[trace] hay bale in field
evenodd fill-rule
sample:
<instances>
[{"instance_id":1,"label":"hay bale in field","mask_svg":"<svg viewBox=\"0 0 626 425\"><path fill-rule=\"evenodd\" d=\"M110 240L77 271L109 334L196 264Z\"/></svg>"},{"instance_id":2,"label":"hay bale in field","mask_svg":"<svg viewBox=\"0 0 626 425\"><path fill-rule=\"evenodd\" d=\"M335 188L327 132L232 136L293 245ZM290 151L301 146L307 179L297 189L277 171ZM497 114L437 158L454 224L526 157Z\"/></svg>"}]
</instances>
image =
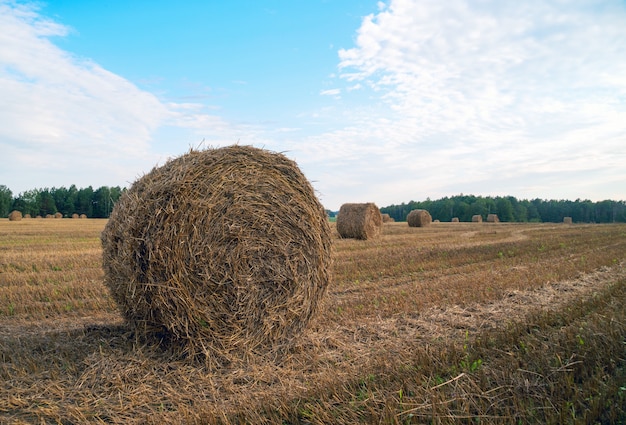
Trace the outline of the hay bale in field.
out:
<instances>
[{"instance_id":1,"label":"hay bale in field","mask_svg":"<svg viewBox=\"0 0 626 425\"><path fill-rule=\"evenodd\" d=\"M85 219L87 218L86 214L80 214L80 219Z\"/></svg>"},{"instance_id":2,"label":"hay bale in field","mask_svg":"<svg viewBox=\"0 0 626 425\"><path fill-rule=\"evenodd\" d=\"M487 218L487 222L492 223L497 223L500 221L497 215L498 214L488 214Z\"/></svg>"},{"instance_id":3,"label":"hay bale in field","mask_svg":"<svg viewBox=\"0 0 626 425\"><path fill-rule=\"evenodd\" d=\"M54 214L54 218L62 218L63 216L63 214L59 212L58 212Z\"/></svg>"},{"instance_id":4,"label":"hay bale in field","mask_svg":"<svg viewBox=\"0 0 626 425\"><path fill-rule=\"evenodd\" d=\"M481 223L483 221L482 216L483 215L477 214L472 216L472 222L477 223Z\"/></svg>"},{"instance_id":5,"label":"hay bale in field","mask_svg":"<svg viewBox=\"0 0 626 425\"><path fill-rule=\"evenodd\" d=\"M37 215L36 218L37 219L41 219L44 218L40 215Z\"/></svg>"},{"instance_id":6,"label":"hay bale in field","mask_svg":"<svg viewBox=\"0 0 626 425\"><path fill-rule=\"evenodd\" d=\"M73 213L71 217L73 219L78 219L80 217L77 213Z\"/></svg>"},{"instance_id":7,"label":"hay bale in field","mask_svg":"<svg viewBox=\"0 0 626 425\"><path fill-rule=\"evenodd\" d=\"M28 214L25 214L23 218L26 219L30 219L32 218L30 214L26 213Z\"/></svg>"},{"instance_id":8,"label":"hay bale in field","mask_svg":"<svg viewBox=\"0 0 626 425\"><path fill-rule=\"evenodd\" d=\"M384 214L381 214L383 224L384 223L395 222L395 219L390 216L390 215L386 213L382 213Z\"/></svg>"},{"instance_id":9,"label":"hay bale in field","mask_svg":"<svg viewBox=\"0 0 626 425\"><path fill-rule=\"evenodd\" d=\"M563 223L568 224L572 224L573 222L572 217L564 217L563 219Z\"/></svg>"},{"instance_id":10,"label":"hay bale in field","mask_svg":"<svg viewBox=\"0 0 626 425\"><path fill-rule=\"evenodd\" d=\"M22 220L23 217L21 212L17 210L14 210L9 213L8 218L11 221L18 221Z\"/></svg>"},{"instance_id":11,"label":"hay bale in field","mask_svg":"<svg viewBox=\"0 0 626 425\"><path fill-rule=\"evenodd\" d=\"M331 233L325 210L316 197L313 189L296 164L283 155L248 146L231 146L224 148L190 152L154 169L136 181L119 199L101 235L105 282L130 326L140 335L149 339L159 338L177 354L203 358L212 366L243 360L252 353L261 354L276 353L290 345L310 321L327 289L331 274Z\"/></svg>"},{"instance_id":12,"label":"hay bale in field","mask_svg":"<svg viewBox=\"0 0 626 425\"><path fill-rule=\"evenodd\" d=\"M416 209L411 211L407 216L407 222L410 227L424 227L430 225L432 221L432 218L430 214L427 210L420 209Z\"/></svg>"},{"instance_id":13,"label":"hay bale in field","mask_svg":"<svg viewBox=\"0 0 626 425\"><path fill-rule=\"evenodd\" d=\"M435 219L434 221L433 219L433 223L440 223L440 220L439 219Z\"/></svg>"},{"instance_id":14,"label":"hay bale in field","mask_svg":"<svg viewBox=\"0 0 626 425\"><path fill-rule=\"evenodd\" d=\"M337 217L336 226L339 235L343 238L351 238L363 240L372 239L378 237L382 231L382 216L377 206L373 203L346 203L341 206Z\"/></svg>"},{"instance_id":15,"label":"hay bale in field","mask_svg":"<svg viewBox=\"0 0 626 425\"><path fill-rule=\"evenodd\" d=\"M453 217L451 220L452 223L459 223L460 221L458 217Z\"/></svg>"}]
</instances>

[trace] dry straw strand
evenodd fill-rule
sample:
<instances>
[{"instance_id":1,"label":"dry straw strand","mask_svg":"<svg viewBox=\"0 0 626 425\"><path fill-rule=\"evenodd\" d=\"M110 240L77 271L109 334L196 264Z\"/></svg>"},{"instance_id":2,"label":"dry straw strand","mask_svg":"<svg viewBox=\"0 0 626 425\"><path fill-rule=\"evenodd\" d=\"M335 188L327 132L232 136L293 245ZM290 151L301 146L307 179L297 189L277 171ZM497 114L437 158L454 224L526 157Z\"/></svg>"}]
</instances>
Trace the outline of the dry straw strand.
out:
<instances>
[{"instance_id":1,"label":"dry straw strand","mask_svg":"<svg viewBox=\"0 0 626 425\"><path fill-rule=\"evenodd\" d=\"M382 229L382 216L376 204L371 203L346 203L341 206L337 217L336 226L339 235L343 238L351 238L363 240L372 239L380 236Z\"/></svg>"},{"instance_id":2,"label":"dry straw strand","mask_svg":"<svg viewBox=\"0 0 626 425\"><path fill-rule=\"evenodd\" d=\"M430 213L426 210L422 209L411 210L407 216L407 222L410 227L424 227L430 225L432 222L432 217Z\"/></svg>"},{"instance_id":3,"label":"dry straw strand","mask_svg":"<svg viewBox=\"0 0 626 425\"><path fill-rule=\"evenodd\" d=\"M141 336L149 339L159 338L177 354L202 358L210 366L220 366L233 361L242 361L256 354L275 355L295 341L313 316L331 278L331 234L325 210L316 197L313 188L293 161L280 154L248 146L237 145L218 149L194 150L159 167L137 180L116 204L102 235L105 282L130 326Z\"/></svg>"}]
</instances>

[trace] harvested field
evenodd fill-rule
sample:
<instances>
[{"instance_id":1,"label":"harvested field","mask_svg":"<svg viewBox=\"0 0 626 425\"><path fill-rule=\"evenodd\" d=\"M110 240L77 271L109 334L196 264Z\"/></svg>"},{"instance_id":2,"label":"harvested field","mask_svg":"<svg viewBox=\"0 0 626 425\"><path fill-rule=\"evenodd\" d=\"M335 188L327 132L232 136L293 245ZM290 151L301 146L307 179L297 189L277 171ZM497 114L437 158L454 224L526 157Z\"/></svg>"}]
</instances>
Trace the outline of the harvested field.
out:
<instances>
[{"instance_id":1,"label":"harvested field","mask_svg":"<svg viewBox=\"0 0 626 425\"><path fill-rule=\"evenodd\" d=\"M336 237L333 241L334 277L319 313L297 344L281 358L272 358L221 370L208 370L201 364L181 360L168 351L142 343L125 324L102 279L100 235L106 220L2 220L0 227L0 423L192 423L477 423L623 423L626 419L626 344L626 225L501 224L483 227L470 223L443 223L425 228L412 228L403 223L387 223L380 238L363 241Z\"/></svg>"}]
</instances>

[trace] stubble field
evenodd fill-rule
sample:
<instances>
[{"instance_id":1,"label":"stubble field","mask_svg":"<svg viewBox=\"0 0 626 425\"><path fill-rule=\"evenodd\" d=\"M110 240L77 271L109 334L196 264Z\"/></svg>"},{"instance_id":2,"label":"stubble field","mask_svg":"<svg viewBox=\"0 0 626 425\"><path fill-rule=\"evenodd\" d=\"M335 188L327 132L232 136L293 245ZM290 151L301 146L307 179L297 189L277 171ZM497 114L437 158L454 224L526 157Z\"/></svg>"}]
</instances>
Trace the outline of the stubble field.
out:
<instances>
[{"instance_id":1,"label":"stubble field","mask_svg":"<svg viewBox=\"0 0 626 425\"><path fill-rule=\"evenodd\" d=\"M34 219L16 222L0 221L0 423L149 423L285 423L621 423L626 417L626 225L437 223L425 228L409 228L406 223L385 223L382 237L372 241L334 239L333 281L318 315L290 352L280 359L260 359L214 371L137 340L125 326L102 280L100 235L106 220Z\"/></svg>"}]
</instances>

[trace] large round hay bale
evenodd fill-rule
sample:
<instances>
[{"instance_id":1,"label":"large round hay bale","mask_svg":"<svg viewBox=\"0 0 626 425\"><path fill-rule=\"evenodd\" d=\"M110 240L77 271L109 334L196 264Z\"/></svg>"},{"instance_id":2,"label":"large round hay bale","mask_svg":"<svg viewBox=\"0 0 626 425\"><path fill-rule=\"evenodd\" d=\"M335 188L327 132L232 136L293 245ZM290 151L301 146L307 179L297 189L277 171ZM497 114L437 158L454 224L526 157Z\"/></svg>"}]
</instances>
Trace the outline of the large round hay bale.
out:
<instances>
[{"instance_id":1,"label":"large round hay bale","mask_svg":"<svg viewBox=\"0 0 626 425\"><path fill-rule=\"evenodd\" d=\"M14 210L9 213L8 217L10 221L18 221L22 220L23 217L21 212L17 210Z\"/></svg>"},{"instance_id":2,"label":"large round hay bale","mask_svg":"<svg viewBox=\"0 0 626 425\"><path fill-rule=\"evenodd\" d=\"M63 216L63 214L59 212L57 212L54 214L54 218L62 218Z\"/></svg>"},{"instance_id":3,"label":"large round hay bale","mask_svg":"<svg viewBox=\"0 0 626 425\"><path fill-rule=\"evenodd\" d=\"M80 214L74 213L71 215L72 220L73 219L79 219L80 216L78 215Z\"/></svg>"},{"instance_id":4,"label":"large round hay bale","mask_svg":"<svg viewBox=\"0 0 626 425\"><path fill-rule=\"evenodd\" d=\"M488 214L487 218L487 222L492 223L497 223L500 221L497 215L498 214Z\"/></svg>"},{"instance_id":5,"label":"large round hay bale","mask_svg":"<svg viewBox=\"0 0 626 425\"><path fill-rule=\"evenodd\" d=\"M375 203L346 203L341 206L337 217L336 226L339 235L343 238L351 238L363 240L372 239L377 237L381 234L382 228L382 216L378 208Z\"/></svg>"},{"instance_id":6,"label":"large round hay bale","mask_svg":"<svg viewBox=\"0 0 626 425\"><path fill-rule=\"evenodd\" d=\"M452 223L458 223L460 222L458 217L453 217L451 220Z\"/></svg>"},{"instance_id":7,"label":"large round hay bale","mask_svg":"<svg viewBox=\"0 0 626 425\"><path fill-rule=\"evenodd\" d=\"M411 211L407 216L407 222L410 227L424 227L430 225L432 222L432 218L430 214L427 210L421 209L417 209Z\"/></svg>"},{"instance_id":8,"label":"large round hay bale","mask_svg":"<svg viewBox=\"0 0 626 425\"><path fill-rule=\"evenodd\" d=\"M253 353L275 353L289 346L307 325L315 312L330 280L332 238L325 210L316 197L312 187L294 162L280 154L247 146L232 146L218 149L192 150L141 177L118 200L102 233L103 263L106 283L130 326L140 335L149 339L160 338L177 354L203 357L211 366L242 359Z\"/></svg>"},{"instance_id":9,"label":"large round hay bale","mask_svg":"<svg viewBox=\"0 0 626 425\"><path fill-rule=\"evenodd\" d=\"M563 219L563 223L568 224L572 224L573 222L572 217L564 217Z\"/></svg>"},{"instance_id":10,"label":"large round hay bale","mask_svg":"<svg viewBox=\"0 0 626 425\"><path fill-rule=\"evenodd\" d=\"M480 223L484 221L483 220L482 215L478 214L472 216L472 222L476 223Z\"/></svg>"},{"instance_id":11,"label":"large round hay bale","mask_svg":"<svg viewBox=\"0 0 626 425\"><path fill-rule=\"evenodd\" d=\"M87 218L86 214L80 214L79 218L81 219L85 219Z\"/></svg>"}]
</instances>

